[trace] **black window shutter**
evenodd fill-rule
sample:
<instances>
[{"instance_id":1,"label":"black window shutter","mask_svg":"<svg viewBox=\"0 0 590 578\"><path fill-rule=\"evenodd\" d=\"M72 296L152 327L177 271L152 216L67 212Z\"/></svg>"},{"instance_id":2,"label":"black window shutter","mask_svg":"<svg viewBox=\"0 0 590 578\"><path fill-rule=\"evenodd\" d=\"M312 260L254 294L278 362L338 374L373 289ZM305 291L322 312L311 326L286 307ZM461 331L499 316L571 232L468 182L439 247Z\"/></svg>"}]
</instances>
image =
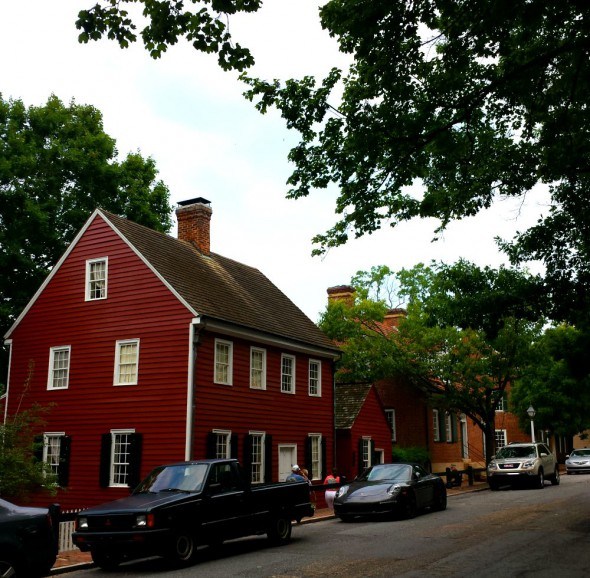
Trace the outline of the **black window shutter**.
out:
<instances>
[{"instance_id":1,"label":"black window shutter","mask_svg":"<svg viewBox=\"0 0 590 578\"><path fill-rule=\"evenodd\" d=\"M326 440L327 439L322 436L321 443L321 464L322 470L321 475L324 479L328 473L327 466L327 455L326 450L327 444Z\"/></svg>"},{"instance_id":2,"label":"black window shutter","mask_svg":"<svg viewBox=\"0 0 590 578\"><path fill-rule=\"evenodd\" d=\"M206 456L208 459L212 459L216 457L216 441L217 435L212 432L208 432L207 437L206 452Z\"/></svg>"},{"instance_id":3,"label":"black window shutter","mask_svg":"<svg viewBox=\"0 0 590 578\"><path fill-rule=\"evenodd\" d=\"M69 483L70 456L71 440L71 436L62 436L60 442L60 449L59 464L57 473L59 486L63 488L67 487Z\"/></svg>"},{"instance_id":4,"label":"black window shutter","mask_svg":"<svg viewBox=\"0 0 590 578\"><path fill-rule=\"evenodd\" d=\"M141 482L141 468L142 446L142 434L134 433L129 436L130 442L129 470L128 483L129 487L133 489Z\"/></svg>"},{"instance_id":5,"label":"black window shutter","mask_svg":"<svg viewBox=\"0 0 590 578\"><path fill-rule=\"evenodd\" d=\"M112 437L110 433L101 435L101 452L100 459L99 482L100 487L108 487L110 482L111 454L111 449Z\"/></svg>"},{"instance_id":6,"label":"black window shutter","mask_svg":"<svg viewBox=\"0 0 590 578\"><path fill-rule=\"evenodd\" d=\"M372 438L370 441L371 462L372 466L379 462L380 455L375 451L375 442Z\"/></svg>"},{"instance_id":7,"label":"black window shutter","mask_svg":"<svg viewBox=\"0 0 590 578\"><path fill-rule=\"evenodd\" d=\"M439 427L439 440L442 442L446 441L446 416L444 412L440 411L439 412L439 419L438 423Z\"/></svg>"},{"instance_id":8,"label":"black window shutter","mask_svg":"<svg viewBox=\"0 0 590 578\"><path fill-rule=\"evenodd\" d=\"M247 434L244 438L243 451L243 467L245 476L248 480L252 480L252 449L253 437L251 434Z\"/></svg>"},{"instance_id":9,"label":"black window shutter","mask_svg":"<svg viewBox=\"0 0 590 578\"><path fill-rule=\"evenodd\" d=\"M238 459L238 434L235 434L235 433L230 435L230 457L236 459Z\"/></svg>"},{"instance_id":10,"label":"black window shutter","mask_svg":"<svg viewBox=\"0 0 590 578\"><path fill-rule=\"evenodd\" d=\"M44 440L44 435L36 435L34 438L33 453L35 460L39 462L43 462Z\"/></svg>"},{"instance_id":11,"label":"black window shutter","mask_svg":"<svg viewBox=\"0 0 590 578\"><path fill-rule=\"evenodd\" d=\"M452 440L453 442L457 442L458 438L457 431L457 417L455 414L451 414L450 418L451 420L451 432Z\"/></svg>"},{"instance_id":12,"label":"black window shutter","mask_svg":"<svg viewBox=\"0 0 590 578\"><path fill-rule=\"evenodd\" d=\"M273 455L272 436L266 433L265 438L265 463L264 461L265 468L264 479L266 483L271 483L273 480L273 474L272 476L273 468Z\"/></svg>"},{"instance_id":13,"label":"black window shutter","mask_svg":"<svg viewBox=\"0 0 590 578\"><path fill-rule=\"evenodd\" d=\"M305 444L305 467L308 471L309 479L312 479L314 474L313 470L312 453L312 438L309 436L307 436Z\"/></svg>"}]
</instances>

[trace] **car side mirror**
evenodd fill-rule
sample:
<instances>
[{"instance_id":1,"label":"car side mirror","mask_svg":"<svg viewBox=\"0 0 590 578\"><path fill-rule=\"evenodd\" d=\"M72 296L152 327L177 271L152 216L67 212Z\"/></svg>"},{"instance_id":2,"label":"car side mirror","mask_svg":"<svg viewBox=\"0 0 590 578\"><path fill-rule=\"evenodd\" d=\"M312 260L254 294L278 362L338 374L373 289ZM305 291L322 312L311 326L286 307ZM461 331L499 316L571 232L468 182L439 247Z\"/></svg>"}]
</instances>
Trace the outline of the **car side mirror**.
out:
<instances>
[{"instance_id":1,"label":"car side mirror","mask_svg":"<svg viewBox=\"0 0 590 578\"><path fill-rule=\"evenodd\" d=\"M541 457L545 457L549 455L548 454L544 452L541 452L540 455Z\"/></svg>"},{"instance_id":2,"label":"car side mirror","mask_svg":"<svg viewBox=\"0 0 590 578\"><path fill-rule=\"evenodd\" d=\"M568 454L564 457L567 459L571 456Z\"/></svg>"},{"instance_id":3,"label":"car side mirror","mask_svg":"<svg viewBox=\"0 0 590 578\"><path fill-rule=\"evenodd\" d=\"M208 490L211 495L220 493L222 488L222 487L221 483L217 482L218 483L213 483L209 484Z\"/></svg>"}]
</instances>

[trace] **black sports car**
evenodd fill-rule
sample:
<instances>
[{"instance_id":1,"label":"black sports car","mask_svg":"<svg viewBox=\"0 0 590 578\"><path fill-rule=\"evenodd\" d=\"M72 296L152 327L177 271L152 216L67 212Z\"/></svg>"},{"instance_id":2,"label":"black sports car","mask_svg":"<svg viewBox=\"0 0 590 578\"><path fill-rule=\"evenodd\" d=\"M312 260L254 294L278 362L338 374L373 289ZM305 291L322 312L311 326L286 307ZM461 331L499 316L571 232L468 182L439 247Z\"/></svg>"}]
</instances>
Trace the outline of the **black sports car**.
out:
<instances>
[{"instance_id":1,"label":"black sports car","mask_svg":"<svg viewBox=\"0 0 590 578\"><path fill-rule=\"evenodd\" d=\"M340 487L334 500L334 512L341 520L348 521L357 516L365 516L397 514L407 518L414 517L418 511L427 508L434 510L446 510L447 496L444 481L438 476L430 474L418 465L409 463L378 464L367 469L351 483Z\"/></svg>"}]
</instances>

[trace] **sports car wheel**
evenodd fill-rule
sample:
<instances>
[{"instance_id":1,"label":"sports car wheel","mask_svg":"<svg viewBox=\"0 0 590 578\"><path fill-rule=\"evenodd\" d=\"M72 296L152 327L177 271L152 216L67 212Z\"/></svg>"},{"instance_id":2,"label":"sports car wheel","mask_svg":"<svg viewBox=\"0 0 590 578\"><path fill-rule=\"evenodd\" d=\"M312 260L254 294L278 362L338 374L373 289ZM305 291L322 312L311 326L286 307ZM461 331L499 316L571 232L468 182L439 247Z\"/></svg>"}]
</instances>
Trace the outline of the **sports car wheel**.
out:
<instances>
[{"instance_id":1,"label":"sports car wheel","mask_svg":"<svg viewBox=\"0 0 590 578\"><path fill-rule=\"evenodd\" d=\"M445 489L440 489L435 493L434 502L432 508L436 511L444 511L447 507L447 495Z\"/></svg>"},{"instance_id":2,"label":"sports car wheel","mask_svg":"<svg viewBox=\"0 0 590 578\"><path fill-rule=\"evenodd\" d=\"M415 498L412 494L409 494L404 502L403 507L402 514L405 519L410 519L414 518L417 514L417 506Z\"/></svg>"}]
</instances>

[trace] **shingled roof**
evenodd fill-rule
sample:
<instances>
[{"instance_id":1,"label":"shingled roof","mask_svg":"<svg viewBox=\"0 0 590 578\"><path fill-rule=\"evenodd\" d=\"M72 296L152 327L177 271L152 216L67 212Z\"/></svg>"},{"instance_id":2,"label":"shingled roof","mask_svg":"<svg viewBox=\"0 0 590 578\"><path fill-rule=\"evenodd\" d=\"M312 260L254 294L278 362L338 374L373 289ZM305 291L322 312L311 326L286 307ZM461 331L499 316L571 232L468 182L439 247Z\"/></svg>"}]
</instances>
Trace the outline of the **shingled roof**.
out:
<instances>
[{"instance_id":1,"label":"shingled roof","mask_svg":"<svg viewBox=\"0 0 590 578\"><path fill-rule=\"evenodd\" d=\"M370 391L372 384L360 383L362 384L338 384L335 389L335 429L351 429Z\"/></svg>"},{"instance_id":2,"label":"shingled roof","mask_svg":"<svg viewBox=\"0 0 590 578\"><path fill-rule=\"evenodd\" d=\"M260 332L328 350L330 354L335 355L338 350L327 336L281 291L257 269L212 252L206 255L201 253L190 243L158 232L108 212L98 211L159 274L200 316L243 328Z\"/></svg>"}]
</instances>

